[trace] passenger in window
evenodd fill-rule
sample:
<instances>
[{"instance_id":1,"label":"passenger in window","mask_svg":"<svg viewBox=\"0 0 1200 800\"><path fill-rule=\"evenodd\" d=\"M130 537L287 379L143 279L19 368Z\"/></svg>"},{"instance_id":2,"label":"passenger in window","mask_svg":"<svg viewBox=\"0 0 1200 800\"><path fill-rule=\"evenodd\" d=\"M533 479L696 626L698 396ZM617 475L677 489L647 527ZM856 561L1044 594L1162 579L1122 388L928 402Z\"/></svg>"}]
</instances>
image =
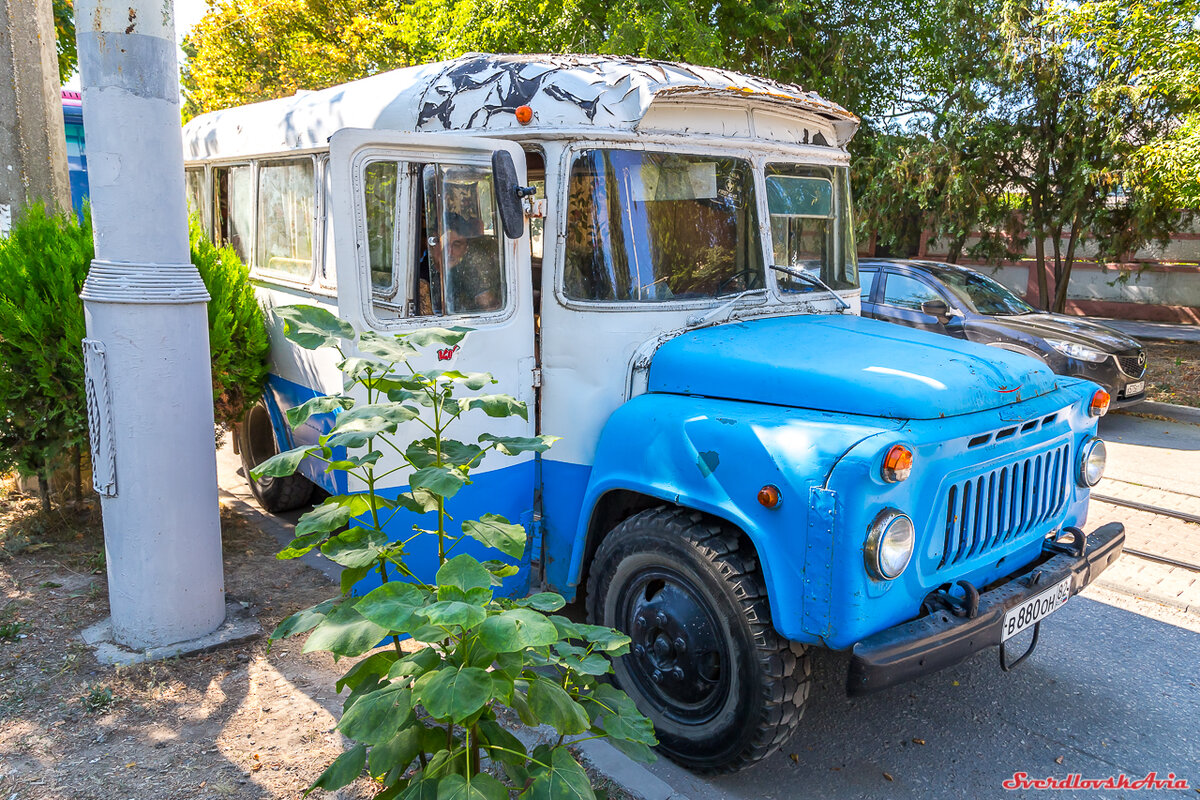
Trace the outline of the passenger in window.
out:
<instances>
[{"instance_id":1,"label":"passenger in window","mask_svg":"<svg viewBox=\"0 0 1200 800\"><path fill-rule=\"evenodd\" d=\"M447 215L443 241L432 249L435 266L441 268L444 254L446 263L439 271L447 276L449 313L480 313L498 310L502 305L502 295L497 243L493 237L480 234L483 222L452 213Z\"/></svg>"}]
</instances>

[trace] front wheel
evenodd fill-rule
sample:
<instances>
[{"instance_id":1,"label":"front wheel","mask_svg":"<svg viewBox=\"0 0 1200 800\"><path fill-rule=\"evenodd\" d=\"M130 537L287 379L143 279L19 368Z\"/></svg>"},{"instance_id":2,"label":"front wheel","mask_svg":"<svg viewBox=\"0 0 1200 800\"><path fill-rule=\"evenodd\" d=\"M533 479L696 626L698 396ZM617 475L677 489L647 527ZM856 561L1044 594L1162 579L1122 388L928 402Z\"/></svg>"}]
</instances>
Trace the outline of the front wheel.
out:
<instances>
[{"instance_id":1,"label":"front wheel","mask_svg":"<svg viewBox=\"0 0 1200 800\"><path fill-rule=\"evenodd\" d=\"M765 587L752 548L726 523L686 509L662 507L639 513L619 525L604 540L591 567L588 589L588 612L592 622L620 629L632 638L631 652L614 663L615 679L654 723L663 753L684 766L700 772L728 772L750 765L777 750L797 728L808 694L812 674L804 648L781 638L771 624Z\"/></svg>"},{"instance_id":2,"label":"front wheel","mask_svg":"<svg viewBox=\"0 0 1200 800\"><path fill-rule=\"evenodd\" d=\"M247 412L245 420L237 427L238 447L244 473L253 494L267 512L276 513L295 509L307 504L313 493L314 484L300 474L281 477L265 476L257 480L252 477L251 470L279 452L269 412L264 401L260 400Z\"/></svg>"}]
</instances>

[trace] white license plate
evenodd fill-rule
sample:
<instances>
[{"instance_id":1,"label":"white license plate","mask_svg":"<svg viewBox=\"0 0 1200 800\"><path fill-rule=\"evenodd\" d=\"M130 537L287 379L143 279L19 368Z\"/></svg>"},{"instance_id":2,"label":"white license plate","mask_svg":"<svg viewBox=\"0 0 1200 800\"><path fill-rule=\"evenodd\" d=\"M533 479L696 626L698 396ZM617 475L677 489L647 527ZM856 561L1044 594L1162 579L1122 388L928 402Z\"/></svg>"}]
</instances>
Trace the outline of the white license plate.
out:
<instances>
[{"instance_id":1,"label":"white license plate","mask_svg":"<svg viewBox=\"0 0 1200 800\"><path fill-rule=\"evenodd\" d=\"M1070 596L1071 578L1067 577L1054 586L1006 612L1003 622L1002 642L1032 626L1063 606Z\"/></svg>"},{"instance_id":2,"label":"white license plate","mask_svg":"<svg viewBox=\"0 0 1200 800\"><path fill-rule=\"evenodd\" d=\"M1125 396L1128 397L1134 396L1142 393L1144 389L1144 381L1138 381L1127 385L1125 389Z\"/></svg>"}]
</instances>

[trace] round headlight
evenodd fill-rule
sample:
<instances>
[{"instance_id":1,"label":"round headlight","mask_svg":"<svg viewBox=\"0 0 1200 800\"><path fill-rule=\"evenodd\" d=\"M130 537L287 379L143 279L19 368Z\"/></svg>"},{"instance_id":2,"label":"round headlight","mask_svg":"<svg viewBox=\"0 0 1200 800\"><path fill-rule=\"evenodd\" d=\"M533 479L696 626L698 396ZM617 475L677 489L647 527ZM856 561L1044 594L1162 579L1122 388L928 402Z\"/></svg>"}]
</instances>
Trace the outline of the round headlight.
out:
<instances>
[{"instance_id":1,"label":"round headlight","mask_svg":"<svg viewBox=\"0 0 1200 800\"><path fill-rule=\"evenodd\" d=\"M1085 443L1081 451L1079 478L1081 484L1088 487L1093 487L1098 484L1102 477L1106 464L1106 448L1103 441L1098 438L1092 438Z\"/></svg>"},{"instance_id":2,"label":"round headlight","mask_svg":"<svg viewBox=\"0 0 1200 800\"><path fill-rule=\"evenodd\" d=\"M915 528L911 519L903 513L893 509L887 509L877 516L869 531L864 551L866 565L869 571L878 578L889 580L899 577L909 563L915 544Z\"/></svg>"}]
</instances>

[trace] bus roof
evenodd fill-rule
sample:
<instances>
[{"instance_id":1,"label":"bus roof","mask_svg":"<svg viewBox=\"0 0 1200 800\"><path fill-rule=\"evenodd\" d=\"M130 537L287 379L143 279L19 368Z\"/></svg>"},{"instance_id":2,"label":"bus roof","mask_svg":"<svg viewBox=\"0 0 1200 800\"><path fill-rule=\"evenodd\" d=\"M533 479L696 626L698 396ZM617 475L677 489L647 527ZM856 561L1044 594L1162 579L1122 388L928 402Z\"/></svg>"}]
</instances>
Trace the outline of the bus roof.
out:
<instances>
[{"instance_id":1,"label":"bus roof","mask_svg":"<svg viewBox=\"0 0 1200 800\"><path fill-rule=\"evenodd\" d=\"M628 57L577 55L508 55L470 54L448 61L399 69L319 91L301 91L291 97L203 114L184 126L185 159L235 157L295 149L322 148L334 131L348 127L430 132L525 133L604 128L629 132L638 130L652 104L694 107L698 104L758 106L787 117L809 119L832 131L833 143L816 129L811 142L805 128L802 143L843 147L858 127L858 119L847 110L797 86L720 69ZM522 126L513 112L523 104L533 109L532 121Z\"/></svg>"}]
</instances>

